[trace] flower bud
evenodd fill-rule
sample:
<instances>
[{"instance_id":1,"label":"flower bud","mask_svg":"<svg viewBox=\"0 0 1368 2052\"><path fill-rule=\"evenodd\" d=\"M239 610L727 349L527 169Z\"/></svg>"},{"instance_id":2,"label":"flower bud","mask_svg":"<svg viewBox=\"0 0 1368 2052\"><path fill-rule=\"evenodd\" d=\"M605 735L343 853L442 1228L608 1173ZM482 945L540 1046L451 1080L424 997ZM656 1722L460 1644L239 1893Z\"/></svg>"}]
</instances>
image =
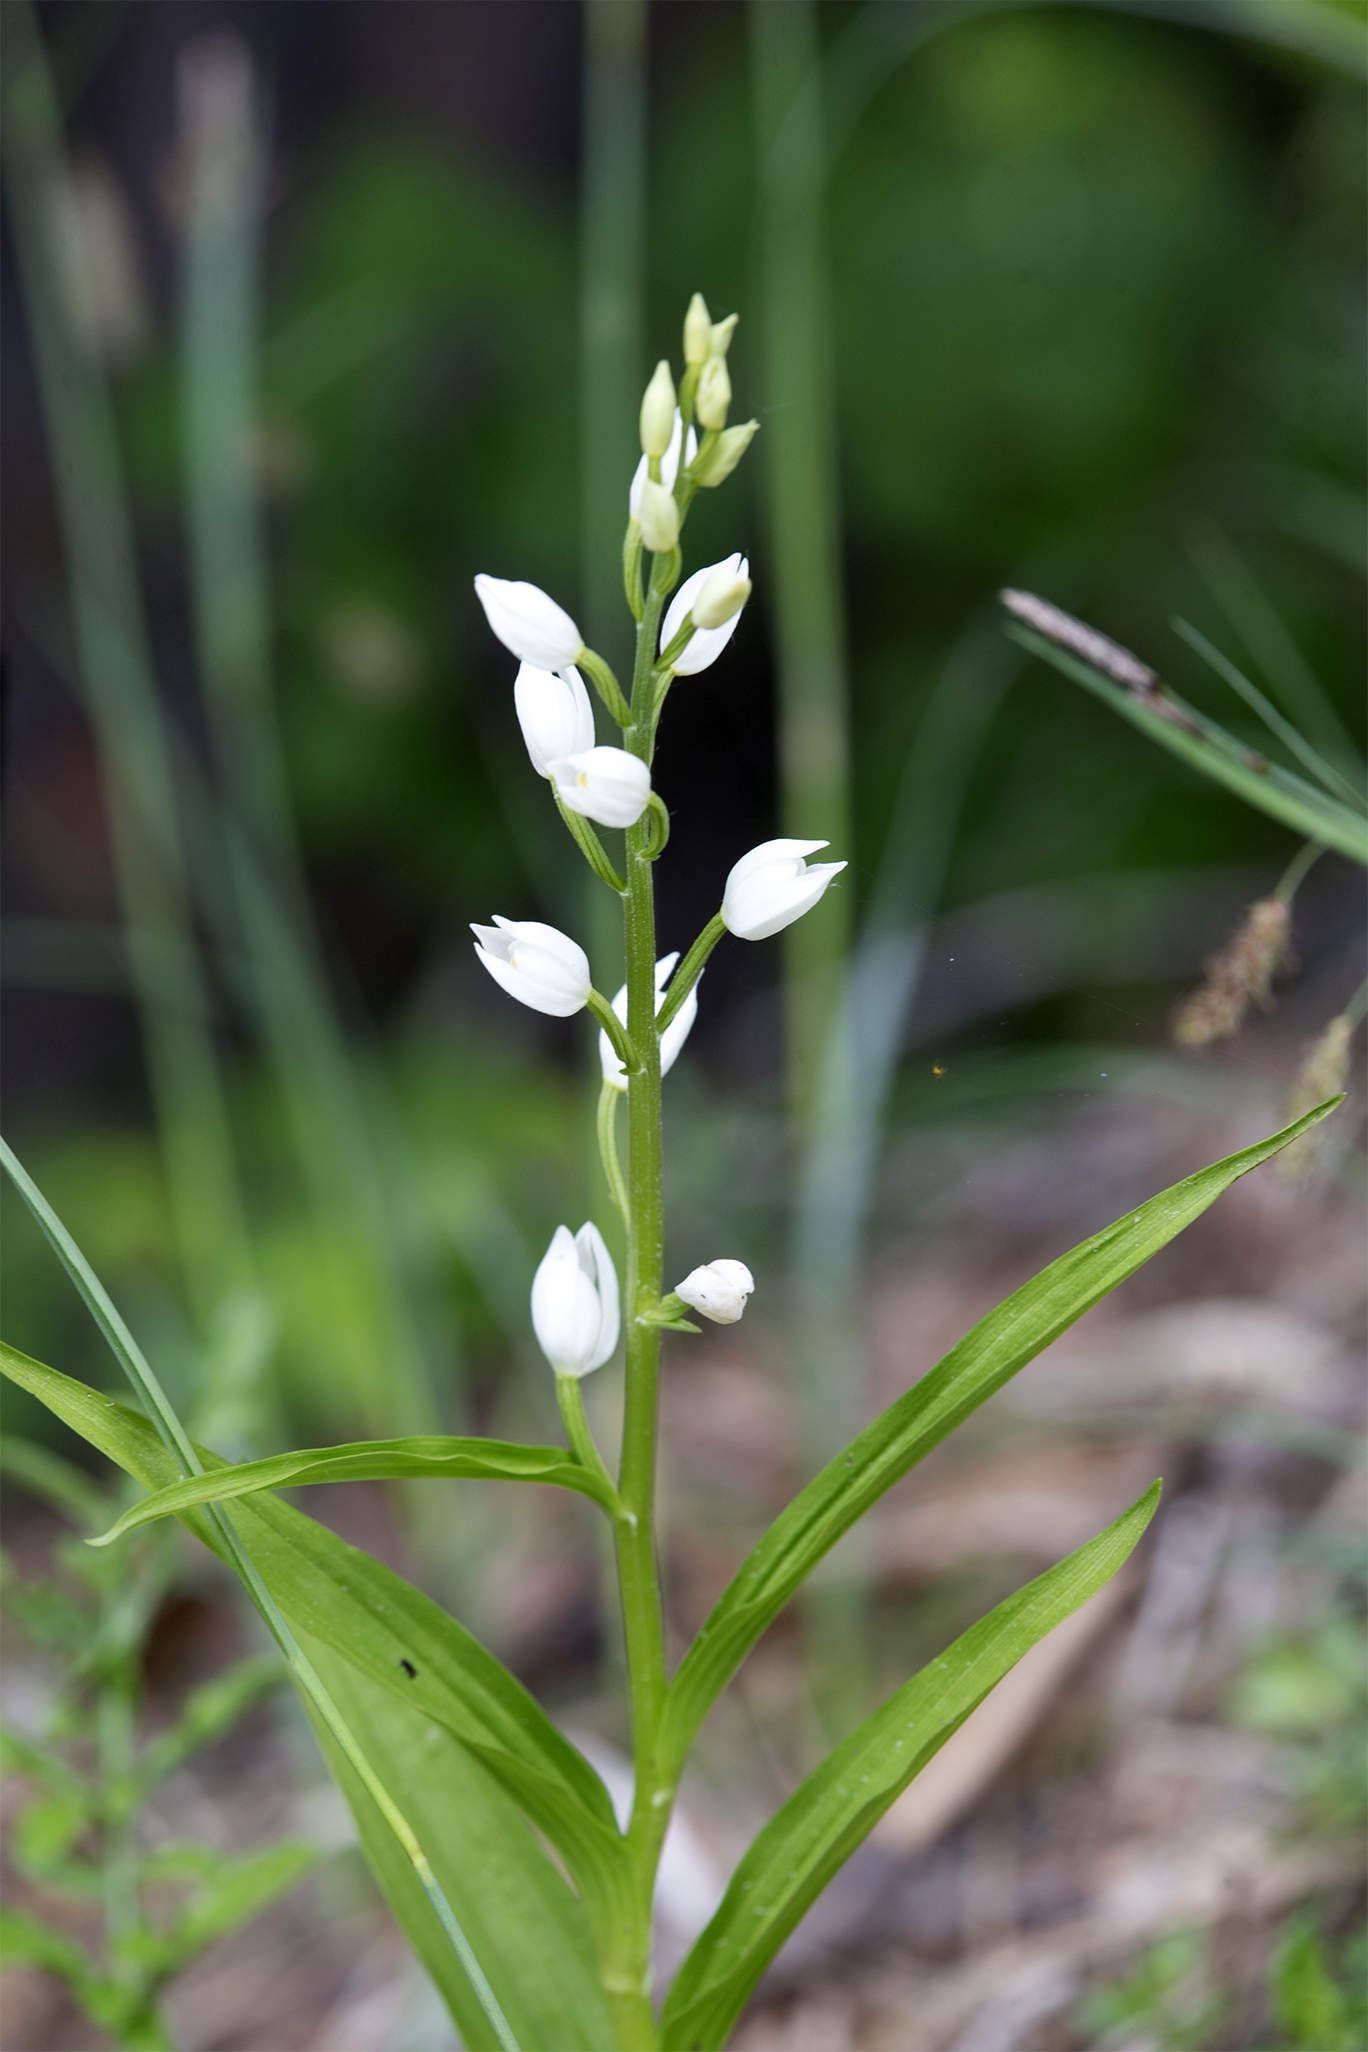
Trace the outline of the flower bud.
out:
<instances>
[{"instance_id":1,"label":"flower bud","mask_svg":"<svg viewBox=\"0 0 1368 2052\"><path fill-rule=\"evenodd\" d=\"M662 1078L674 1064L696 1018L698 1007L698 987L696 982L673 1019L660 1037L660 1069ZM624 1092L628 1089L628 1076L605 1030L600 1029L599 1048L603 1079L615 1089ZM655 1010L658 1014L665 1002L667 981L680 957L675 951L657 960L655 967ZM625 983L614 998L612 1008L624 1028L627 1024L628 995Z\"/></svg>"},{"instance_id":2,"label":"flower bud","mask_svg":"<svg viewBox=\"0 0 1368 2052\"><path fill-rule=\"evenodd\" d=\"M638 516L645 546L655 554L666 554L677 546L679 534L679 509L672 492L648 477L642 483Z\"/></svg>"},{"instance_id":3,"label":"flower bud","mask_svg":"<svg viewBox=\"0 0 1368 2052\"><path fill-rule=\"evenodd\" d=\"M737 615L751 594L752 586L748 575L732 571L727 565L719 565L712 570L694 600L691 608L695 626L700 629L718 629Z\"/></svg>"},{"instance_id":4,"label":"flower bud","mask_svg":"<svg viewBox=\"0 0 1368 2052\"><path fill-rule=\"evenodd\" d=\"M695 1269L676 1287L675 1294L691 1307L712 1321L721 1324L737 1322L743 1314L748 1297L755 1287L752 1275L743 1263L730 1259L719 1259Z\"/></svg>"},{"instance_id":5,"label":"flower bud","mask_svg":"<svg viewBox=\"0 0 1368 2052\"><path fill-rule=\"evenodd\" d=\"M683 352L686 365L701 366L711 352L712 323L709 310L701 293L694 292L685 316L683 332Z\"/></svg>"},{"instance_id":6,"label":"flower bud","mask_svg":"<svg viewBox=\"0 0 1368 2052\"><path fill-rule=\"evenodd\" d=\"M721 322L712 325L710 333L708 353L709 357L726 358L733 335L740 318L739 314L733 314Z\"/></svg>"},{"instance_id":7,"label":"flower bud","mask_svg":"<svg viewBox=\"0 0 1368 2052\"><path fill-rule=\"evenodd\" d=\"M573 1236L565 1225L559 1226L535 1275L531 1293L531 1317L538 1344L557 1374L581 1377L607 1362L617 1344L620 1327L619 1289L614 1265L599 1230L589 1221Z\"/></svg>"},{"instance_id":8,"label":"flower bud","mask_svg":"<svg viewBox=\"0 0 1368 2052\"><path fill-rule=\"evenodd\" d=\"M702 487L711 488L718 486L733 472L759 428L759 421L753 419L747 423L723 430L712 448L705 467L701 472L695 471L696 482Z\"/></svg>"},{"instance_id":9,"label":"flower bud","mask_svg":"<svg viewBox=\"0 0 1368 2052\"><path fill-rule=\"evenodd\" d=\"M649 803L651 788L650 770L644 761L620 748L606 745L593 747L551 763L547 770L560 800L569 810L605 826L625 828L636 823Z\"/></svg>"},{"instance_id":10,"label":"flower bud","mask_svg":"<svg viewBox=\"0 0 1368 2052\"><path fill-rule=\"evenodd\" d=\"M661 632L661 648L668 647L687 619L705 585L720 572L733 582L745 582L749 591L748 560L736 552L721 564L705 567L694 573L680 586L667 609ZM720 627L698 629L671 667L675 675L691 675L709 667L721 653L734 633L740 617L740 607L732 611ZM693 617L698 628L696 610Z\"/></svg>"},{"instance_id":11,"label":"flower bud","mask_svg":"<svg viewBox=\"0 0 1368 2052\"><path fill-rule=\"evenodd\" d=\"M575 664L583 651L583 639L573 619L541 589L527 582L503 580L484 574L475 576L474 585L490 626L498 639L524 662L549 671L561 671Z\"/></svg>"},{"instance_id":12,"label":"flower bud","mask_svg":"<svg viewBox=\"0 0 1368 2052\"><path fill-rule=\"evenodd\" d=\"M685 466L692 464L697 454L698 444L695 430L690 426L687 438L683 437L681 416L677 407L669 446L660 462L662 486L672 492L678 473L682 446ZM649 459L643 455L634 474L629 491L629 518L640 521L642 493L649 476Z\"/></svg>"},{"instance_id":13,"label":"flower bud","mask_svg":"<svg viewBox=\"0 0 1368 2052\"><path fill-rule=\"evenodd\" d=\"M835 876L848 865L844 862L806 866L803 857L828 845L825 841L810 842L778 838L754 848L735 865L727 878L721 911L722 920L732 934L751 941L770 937L798 919L817 903Z\"/></svg>"},{"instance_id":14,"label":"flower bud","mask_svg":"<svg viewBox=\"0 0 1368 2052\"><path fill-rule=\"evenodd\" d=\"M572 666L559 675L523 663L514 685L515 709L533 767L541 777L550 776L550 763L593 747L595 729L591 703L580 672Z\"/></svg>"},{"instance_id":15,"label":"flower bud","mask_svg":"<svg viewBox=\"0 0 1368 2052\"><path fill-rule=\"evenodd\" d=\"M661 359L645 391L640 408L640 436L641 446L648 459L657 460L664 456L670 442L676 406L676 393L668 361Z\"/></svg>"},{"instance_id":16,"label":"flower bud","mask_svg":"<svg viewBox=\"0 0 1368 2052\"><path fill-rule=\"evenodd\" d=\"M494 926L472 925L478 958L498 984L521 1003L550 1016L567 1017L584 1008L592 985L587 957L579 946L558 930L536 921L513 922L494 914Z\"/></svg>"},{"instance_id":17,"label":"flower bud","mask_svg":"<svg viewBox=\"0 0 1368 2052\"><path fill-rule=\"evenodd\" d=\"M730 380L724 357L712 355L704 365L699 380L695 402L695 414L702 427L708 430L720 430L725 426L731 395Z\"/></svg>"}]
</instances>

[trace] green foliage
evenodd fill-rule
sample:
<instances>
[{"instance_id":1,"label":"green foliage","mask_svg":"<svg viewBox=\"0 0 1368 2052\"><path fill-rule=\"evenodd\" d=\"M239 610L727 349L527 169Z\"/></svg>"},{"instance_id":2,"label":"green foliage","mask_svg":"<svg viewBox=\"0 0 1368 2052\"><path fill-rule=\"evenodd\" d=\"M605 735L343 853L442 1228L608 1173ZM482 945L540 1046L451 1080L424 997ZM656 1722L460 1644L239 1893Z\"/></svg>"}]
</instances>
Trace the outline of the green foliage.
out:
<instances>
[{"instance_id":1,"label":"green foliage","mask_svg":"<svg viewBox=\"0 0 1368 2052\"><path fill-rule=\"evenodd\" d=\"M1140 1539L1159 1500L1159 1483L1101 1535L999 1605L907 1684L838 1747L798 1788L746 1851L718 1911L681 1966L662 2017L663 2043L669 2052L716 2052L766 1966L811 1903L891 1804L1020 1657L1109 1580Z\"/></svg>"},{"instance_id":2,"label":"green foliage","mask_svg":"<svg viewBox=\"0 0 1368 2052\"><path fill-rule=\"evenodd\" d=\"M124 2045L158 2052L170 2044L157 2009L163 1987L216 1939L243 1925L298 1882L315 1862L312 1847L288 1841L236 1858L196 1845L146 1848L138 1825L142 1806L167 1775L224 1734L282 1677L278 1661L250 1657L189 1694L173 1724L142 1742L136 1737L143 1647L153 1615L171 1586L175 1559L162 1534L141 1534L98 1552L81 1543L59 1546L60 1576L26 1582L6 1570L3 1607L35 1643L57 1658L57 1682L39 1731L0 1730L0 1759L8 1772L33 1785L14 1822L9 1849L16 1870L42 1892L104 1906L102 1939L88 1947L47 1926L36 1912L6 1911L0 1918L0 1959L38 1966L62 1979L86 2014ZM118 1505L84 1475L47 1449L7 1439L0 1448L0 1468L90 1532L110 1520Z\"/></svg>"},{"instance_id":3,"label":"green foliage","mask_svg":"<svg viewBox=\"0 0 1368 2052\"><path fill-rule=\"evenodd\" d=\"M667 1759L680 1761L709 1706L740 1660L838 1538L909 1469L1064 1330L1197 1217L1230 1185L1285 1146L1303 1129L1299 1123L1178 1183L1053 1263L987 1315L949 1354L820 1473L774 1522L718 1601L684 1660L671 1688L661 1740ZM1307 1116L1312 1125L1333 1106L1326 1104Z\"/></svg>"},{"instance_id":4,"label":"green foliage","mask_svg":"<svg viewBox=\"0 0 1368 2052\"><path fill-rule=\"evenodd\" d=\"M1292 1784L1319 1829L1349 1831L1361 1825L1368 1802L1368 1678L1365 1674L1365 1636L1362 1615L1344 1611L1327 1617L1305 1636L1275 1641L1256 1656L1232 1689L1227 1710L1236 1723L1282 1740Z\"/></svg>"},{"instance_id":5,"label":"green foliage","mask_svg":"<svg viewBox=\"0 0 1368 2052\"><path fill-rule=\"evenodd\" d=\"M1204 1976L1207 1949L1204 1934L1177 1930L1157 1940L1122 1977L1089 1993L1078 2005L1077 2020L1093 2042L1105 2047L1137 2036L1153 2042L1165 2052L1203 2052L1230 2006L1227 1992L1208 1989Z\"/></svg>"},{"instance_id":6,"label":"green foliage","mask_svg":"<svg viewBox=\"0 0 1368 2052\"><path fill-rule=\"evenodd\" d=\"M1294 1918L1281 1934L1269 1975L1279 2043L1291 2052L1361 2052L1368 2038L1368 1954L1361 1936L1343 1948L1340 1970L1336 1971L1329 1948L1311 1920L1304 1916Z\"/></svg>"}]
</instances>

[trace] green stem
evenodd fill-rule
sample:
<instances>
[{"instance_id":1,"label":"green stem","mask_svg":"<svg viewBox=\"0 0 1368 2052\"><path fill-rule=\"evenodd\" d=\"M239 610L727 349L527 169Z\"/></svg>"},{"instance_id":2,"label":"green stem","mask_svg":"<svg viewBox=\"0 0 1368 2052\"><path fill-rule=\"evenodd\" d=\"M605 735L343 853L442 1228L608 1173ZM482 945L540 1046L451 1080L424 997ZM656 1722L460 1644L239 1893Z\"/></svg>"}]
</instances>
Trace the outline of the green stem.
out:
<instances>
[{"instance_id":1,"label":"green stem","mask_svg":"<svg viewBox=\"0 0 1368 2052\"><path fill-rule=\"evenodd\" d=\"M578 659L578 667L587 673L612 717L621 727L629 722L631 715L616 678L609 665L594 650L584 647Z\"/></svg>"},{"instance_id":2,"label":"green stem","mask_svg":"<svg viewBox=\"0 0 1368 2052\"><path fill-rule=\"evenodd\" d=\"M657 1020L658 1031L663 1033L676 1015L699 977L710 953L727 929L719 911L708 923L699 935L676 970Z\"/></svg>"},{"instance_id":3,"label":"green stem","mask_svg":"<svg viewBox=\"0 0 1368 2052\"><path fill-rule=\"evenodd\" d=\"M590 1429L584 1408L581 1381L577 1376L556 1373L557 1400L570 1444L582 1464L601 1479L616 1499L616 1490Z\"/></svg>"},{"instance_id":4,"label":"green stem","mask_svg":"<svg viewBox=\"0 0 1368 2052\"><path fill-rule=\"evenodd\" d=\"M1312 840L1307 842L1290 863L1276 888L1275 896L1287 903L1291 902L1297 890L1314 863L1326 852L1323 844Z\"/></svg>"},{"instance_id":5,"label":"green stem","mask_svg":"<svg viewBox=\"0 0 1368 2052\"><path fill-rule=\"evenodd\" d=\"M601 1160L610 1191L629 1234L631 1229L631 1211L630 1200L620 1161L617 1138L617 1107L623 1093L616 1085L605 1079L601 1089L597 1114L597 1135Z\"/></svg>"}]
</instances>

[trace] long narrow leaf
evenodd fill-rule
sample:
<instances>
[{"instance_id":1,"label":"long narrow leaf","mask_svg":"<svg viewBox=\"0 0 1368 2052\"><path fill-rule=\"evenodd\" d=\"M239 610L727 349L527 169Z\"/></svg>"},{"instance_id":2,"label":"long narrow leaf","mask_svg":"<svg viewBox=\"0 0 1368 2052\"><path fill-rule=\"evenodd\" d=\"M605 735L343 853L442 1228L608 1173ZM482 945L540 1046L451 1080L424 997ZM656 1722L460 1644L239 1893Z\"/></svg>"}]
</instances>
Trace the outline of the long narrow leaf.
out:
<instances>
[{"instance_id":1,"label":"long narrow leaf","mask_svg":"<svg viewBox=\"0 0 1368 2052\"><path fill-rule=\"evenodd\" d=\"M371 1680L413 1704L477 1755L559 1850L584 1890L601 1902L612 1902L620 1873L622 1845L607 1792L586 1761L555 1729L530 1693L459 1623L409 1583L300 1512L266 1495L240 1501L233 1513L265 1583L293 1625L325 1643ZM158 1489L175 1472L147 1420L125 1406L0 1342L0 1369L145 1486ZM222 1541L204 1508L186 1508L178 1516L203 1543L223 1555ZM212 1470L227 1466L202 1449L199 1455Z\"/></svg>"},{"instance_id":2,"label":"long narrow leaf","mask_svg":"<svg viewBox=\"0 0 1368 2052\"><path fill-rule=\"evenodd\" d=\"M1073 680L1078 681L1148 737L1191 766L1305 837L1333 848L1368 867L1368 820L1274 763L1260 770L1247 763L1242 745L1186 706L1177 707L1185 723L1181 725L1086 663L1029 630L1013 624L1006 631L1010 637Z\"/></svg>"},{"instance_id":3,"label":"long narrow leaf","mask_svg":"<svg viewBox=\"0 0 1368 2052\"><path fill-rule=\"evenodd\" d=\"M384 1440L353 1442L325 1448L299 1450L190 1477L158 1491L126 1513L92 1544L107 1546L128 1531L181 1510L269 1490L348 1480L446 1479L501 1480L557 1485L587 1495L611 1508L612 1492L602 1480L562 1449L479 1438L426 1435Z\"/></svg>"},{"instance_id":4,"label":"long narrow leaf","mask_svg":"<svg viewBox=\"0 0 1368 2052\"><path fill-rule=\"evenodd\" d=\"M666 2052L716 2052L767 1963L823 1888L907 1785L1022 1655L1108 1581L1137 1544L1159 1500L1159 1482L1096 1538L996 1607L865 1721L793 1794L753 1843L735 1873L722 1903L679 1970L661 2020Z\"/></svg>"},{"instance_id":5,"label":"long narrow leaf","mask_svg":"<svg viewBox=\"0 0 1368 2052\"><path fill-rule=\"evenodd\" d=\"M1267 1139L1226 1158L1171 1187L1055 1261L988 1314L948 1355L819 1473L770 1527L720 1598L687 1654L670 1688L659 1743L666 1772L677 1771L709 1706L746 1654L825 1554L870 1506L952 1430L1074 1322L1204 1211L1224 1190L1323 1118L1341 1100L1336 1097Z\"/></svg>"},{"instance_id":6,"label":"long narrow leaf","mask_svg":"<svg viewBox=\"0 0 1368 2052\"><path fill-rule=\"evenodd\" d=\"M492 1985L524 2052L605 2052L614 2042L597 1980L592 1939L584 1908L538 1848L513 1802L470 1754L426 1714L375 1686L329 1648L306 1636L305 1642L362 1742L400 1801L423 1817L424 1841L441 1882L488 1973ZM444 1943L439 1926L379 1814L334 1748L329 1758L356 1817L366 1855L397 1918L452 2009L468 2052L495 2052L496 2045Z\"/></svg>"}]
</instances>

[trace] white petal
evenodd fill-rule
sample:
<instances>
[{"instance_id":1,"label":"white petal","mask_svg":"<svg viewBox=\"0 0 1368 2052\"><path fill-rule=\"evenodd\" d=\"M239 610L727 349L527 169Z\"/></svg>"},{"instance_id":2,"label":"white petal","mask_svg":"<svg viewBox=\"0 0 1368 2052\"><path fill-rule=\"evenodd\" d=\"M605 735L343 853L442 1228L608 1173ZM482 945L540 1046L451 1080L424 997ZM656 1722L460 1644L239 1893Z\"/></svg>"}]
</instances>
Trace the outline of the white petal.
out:
<instances>
[{"instance_id":1,"label":"white petal","mask_svg":"<svg viewBox=\"0 0 1368 2052\"><path fill-rule=\"evenodd\" d=\"M624 749L604 745L549 763L548 772L565 807L602 825L623 828L636 824L650 800L651 780L648 765Z\"/></svg>"},{"instance_id":2,"label":"white petal","mask_svg":"<svg viewBox=\"0 0 1368 2052\"><path fill-rule=\"evenodd\" d=\"M743 1314L748 1296L754 1291L753 1277L744 1263L729 1259L719 1259L694 1269L676 1288L676 1294L687 1304L715 1323L735 1323Z\"/></svg>"},{"instance_id":3,"label":"white petal","mask_svg":"<svg viewBox=\"0 0 1368 2052\"><path fill-rule=\"evenodd\" d=\"M673 490L678 474L680 456L681 424L680 410L676 408L672 436L669 446L661 461L661 482L667 490ZM638 464L629 489L629 518L640 520L641 488L649 474L648 459L643 455ZM692 463L697 453L697 437L692 426L688 435L685 458L686 466Z\"/></svg>"},{"instance_id":4,"label":"white petal","mask_svg":"<svg viewBox=\"0 0 1368 2052\"><path fill-rule=\"evenodd\" d=\"M568 1017L584 1007L591 986L588 960L581 948L567 936L540 922L512 922L495 915L495 928L471 925L477 936L476 954L495 981L523 1004L551 1016Z\"/></svg>"},{"instance_id":5,"label":"white petal","mask_svg":"<svg viewBox=\"0 0 1368 2052\"><path fill-rule=\"evenodd\" d=\"M660 647L666 647L684 623L696 596L715 569L726 568L734 575L749 576L748 559L736 552L719 564L709 565L694 573L680 586L667 610L662 627ZM695 674L711 665L723 651L735 631L741 616L739 611L720 628L697 631L674 666L675 673L681 675Z\"/></svg>"},{"instance_id":6,"label":"white petal","mask_svg":"<svg viewBox=\"0 0 1368 2052\"><path fill-rule=\"evenodd\" d=\"M611 1256L601 1235L592 1222L587 1222L576 1236L575 1244L581 1269L592 1278L598 1302L599 1316L595 1341L584 1372L589 1372L606 1362L616 1348L620 1330L620 1306L618 1280Z\"/></svg>"},{"instance_id":7,"label":"white petal","mask_svg":"<svg viewBox=\"0 0 1368 2052\"><path fill-rule=\"evenodd\" d=\"M573 619L541 589L527 582L498 579L483 573L475 577L474 585L490 626L499 640L523 661L545 670L560 671L576 663L583 649L583 639Z\"/></svg>"},{"instance_id":8,"label":"white petal","mask_svg":"<svg viewBox=\"0 0 1368 2052\"><path fill-rule=\"evenodd\" d=\"M534 1279L531 1295L531 1316L537 1340L548 1361L560 1373L579 1375L587 1372L599 1340L602 1314L598 1291L581 1263L576 1239L564 1225L558 1227Z\"/></svg>"},{"instance_id":9,"label":"white petal","mask_svg":"<svg viewBox=\"0 0 1368 2052\"><path fill-rule=\"evenodd\" d=\"M594 746L594 717L588 693L579 671L572 666L558 674L523 662L514 685L515 709L530 758L538 774L547 777L551 761L581 752Z\"/></svg>"},{"instance_id":10,"label":"white petal","mask_svg":"<svg viewBox=\"0 0 1368 2052\"><path fill-rule=\"evenodd\" d=\"M698 1005L696 984L661 1037L660 1049L662 1078L674 1064L696 1017ZM603 1079L624 1093L628 1086L627 1074L606 1032L600 1029L599 1050ZM657 959L655 966L655 1011L659 1013L665 1001L668 980L679 960L678 950ZM628 993L625 983L613 999L612 1009L625 1028L627 1023Z\"/></svg>"}]
</instances>

